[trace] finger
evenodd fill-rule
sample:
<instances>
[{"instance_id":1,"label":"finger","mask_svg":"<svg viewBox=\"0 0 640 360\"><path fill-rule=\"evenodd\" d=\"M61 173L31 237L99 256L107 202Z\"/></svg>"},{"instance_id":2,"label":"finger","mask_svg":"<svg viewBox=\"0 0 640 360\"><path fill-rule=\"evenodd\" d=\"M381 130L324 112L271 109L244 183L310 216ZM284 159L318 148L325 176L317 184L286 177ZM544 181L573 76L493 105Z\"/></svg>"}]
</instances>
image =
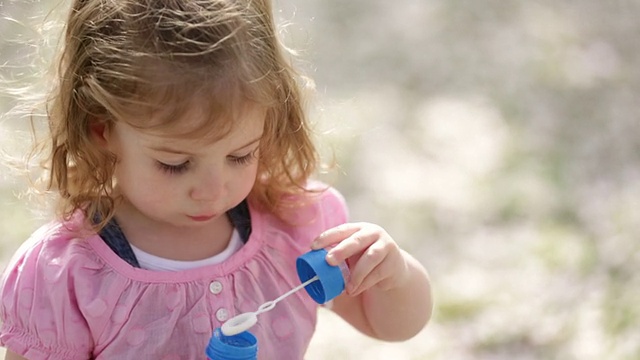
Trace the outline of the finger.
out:
<instances>
[{"instance_id":1,"label":"finger","mask_svg":"<svg viewBox=\"0 0 640 360\"><path fill-rule=\"evenodd\" d=\"M374 287L379 290L386 291L401 285L404 284L410 271L400 252L393 248L393 244L387 245L392 247L387 252L386 250L384 259L372 270L368 273L357 288L352 288L351 293L354 297Z\"/></svg>"},{"instance_id":2,"label":"finger","mask_svg":"<svg viewBox=\"0 0 640 360\"><path fill-rule=\"evenodd\" d=\"M380 237L378 233L373 231L363 229L354 233L339 243L328 251L327 260L330 264L338 264L346 260L357 256L362 253L378 241ZM361 258L356 260L360 262Z\"/></svg>"},{"instance_id":3,"label":"finger","mask_svg":"<svg viewBox=\"0 0 640 360\"><path fill-rule=\"evenodd\" d=\"M347 293L351 296L357 296L368 290L372 288L378 289L382 291L387 291L392 289L397 286L391 275L391 270L389 265L383 263L374 269L362 282L357 288L348 288Z\"/></svg>"},{"instance_id":4,"label":"finger","mask_svg":"<svg viewBox=\"0 0 640 360\"><path fill-rule=\"evenodd\" d=\"M383 279L381 277L382 271L380 271L376 267L362 282L359 286L355 287L347 287L347 294L351 296L359 296L364 292L378 285ZM382 266L382 264L379 265Z\"/></svg>"},{"instance_id":5,"label":"finger","mask_svg":"<svg viewBox=\"0 0 640 360\"><path fill-rule=\"evenodd\" d=\"M347 291L350 293L357 292L364 288L368 288L374 285L378 282L382 280L382 271L386 268L384 264L388 254L388 250L384 243L378 242L373 244L363 252L359 259L350 270L351 273Z\"/></svg>"},{"instance_id":6,"label":"finger","mask_svg":"<svg viewBox=\"0 0 640 360\"><path fill-rule=\"evenodd\" d=\"M347 238L362 228L357 224L350 223L346 223L324 231L322 234L321 234L312 242L311 247L313 250L324 248L339 242Z\"/></svg>"}]
</instances>

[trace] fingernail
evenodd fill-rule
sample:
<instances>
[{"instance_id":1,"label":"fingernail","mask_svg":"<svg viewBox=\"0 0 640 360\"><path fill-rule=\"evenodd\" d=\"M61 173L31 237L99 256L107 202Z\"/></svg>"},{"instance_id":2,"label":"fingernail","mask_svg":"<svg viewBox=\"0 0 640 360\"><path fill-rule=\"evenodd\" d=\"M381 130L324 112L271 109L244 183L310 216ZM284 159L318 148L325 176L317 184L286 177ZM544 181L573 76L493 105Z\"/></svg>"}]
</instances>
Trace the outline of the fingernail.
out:
<instances>
[{"instance_id":1,"label":"fingernail","mask_svg":"<svg viewBox=\"0 0 640 360\"><path fill-rule=\"evenodd\" d=\"M335 259L335 257L333 253L328 253L325 258L328 263L331 264Z\"/></svg>"},{"instance_id":2,"label":"fingernail","mask_svg":"<svg viewBox=\"0 0 640 360\"><path fill-rule=\"evenodd\" d=\"M346 288L346 290L347 294L352 295L355 289L354 285L352 284L348 284Z\"/></svg>"}]
</instances>

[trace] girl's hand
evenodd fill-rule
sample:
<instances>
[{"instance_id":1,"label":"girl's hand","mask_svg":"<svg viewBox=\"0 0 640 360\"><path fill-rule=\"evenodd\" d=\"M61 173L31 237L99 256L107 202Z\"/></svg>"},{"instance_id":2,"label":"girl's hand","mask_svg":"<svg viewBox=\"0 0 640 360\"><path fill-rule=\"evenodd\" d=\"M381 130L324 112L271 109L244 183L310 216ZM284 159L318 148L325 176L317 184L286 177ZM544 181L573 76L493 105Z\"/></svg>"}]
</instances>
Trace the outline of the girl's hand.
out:
<instances>
[{"instance_id":1,"label":"girl's hand","mask_svg":"<svg viewBox=\"0 0 640 360\"><path fill-rule=\"evenodd\" d=\"M369 289L374 287L385 291L402 286L410 279L410 270L402 251L393 239L384 229L377 225L368 223L347 223L323 232L312 244L312 249L317 249L329 247L326 259L329 264L336 266L346 260L350 270L350 279L346 286L346 293L351 296L356 296Z\"/></svg>"}]
</instances>

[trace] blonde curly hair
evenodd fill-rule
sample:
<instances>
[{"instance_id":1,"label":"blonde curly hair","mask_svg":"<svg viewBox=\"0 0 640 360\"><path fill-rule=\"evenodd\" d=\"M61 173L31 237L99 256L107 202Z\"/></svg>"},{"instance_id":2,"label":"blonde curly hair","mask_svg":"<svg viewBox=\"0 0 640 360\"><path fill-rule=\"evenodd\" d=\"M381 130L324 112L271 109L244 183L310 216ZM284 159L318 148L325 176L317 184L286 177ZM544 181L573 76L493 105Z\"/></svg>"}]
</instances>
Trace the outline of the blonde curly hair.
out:
<instances>
[{"instance_id":1,"label":"blonde curly hair","mask_svg":"<svg viewBox=\"0 0 640 360\"><path fill-rule=\"evenodd\" d=\"M311 138L302 98L305 80L293 70L287 57L290 52L278 41L269 0L76 0L71 7L66 23L55 86L48 99L47 111L50 135L47 146L50 151L45 166L49 176L48 188L61 194L57 209L66 219L78 210L84 211L88 219L101 219L95 226L99 229L111 219L115 211L116 200L113 196L115 157L93 142L89 128L96 124L109 127L119 120L141 129L172 129L196 98L205 100L209 116L197 129L180 135L193 136L204 134L223 136L232 126L233 114L249 103L256 103L267 108L264 132L261 142L257 181L249 196L249 201L279 214L287 204L282 199L297 198L285 195L305 192L305 182L317 169L318 155ZM150 121L150 114L162 114L159 120Z\"/></svg>"}]
</instances>

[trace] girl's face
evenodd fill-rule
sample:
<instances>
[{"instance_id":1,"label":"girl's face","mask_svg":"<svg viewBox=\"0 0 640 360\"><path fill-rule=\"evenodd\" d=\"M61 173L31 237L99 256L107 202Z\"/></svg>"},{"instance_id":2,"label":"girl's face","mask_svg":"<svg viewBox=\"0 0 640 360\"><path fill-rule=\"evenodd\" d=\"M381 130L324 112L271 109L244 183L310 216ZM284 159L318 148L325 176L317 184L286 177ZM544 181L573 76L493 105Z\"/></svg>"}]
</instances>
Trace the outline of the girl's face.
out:
<instances>
[{"instance_id":1,"label":"girl's face","mask_svg":"<svg viewBox=\"0 0 640 360\"><path fill-rule=\"evenodd\" d=\"M175 138L162 134L139 130L123 122L118 122L110 130L103 133L107 148L116 155L118 160L115 171L116 184L115 188L118 194L123 196L127 204L148 220L165 225L181 227L198 227L212 222L246 198L255 183L258 165L258 149L263 132L264 120L266 113L263 109L255 107L246 110L240 117L230 132L222 138L213 142Z\"/></svg>"}]
</instances>

